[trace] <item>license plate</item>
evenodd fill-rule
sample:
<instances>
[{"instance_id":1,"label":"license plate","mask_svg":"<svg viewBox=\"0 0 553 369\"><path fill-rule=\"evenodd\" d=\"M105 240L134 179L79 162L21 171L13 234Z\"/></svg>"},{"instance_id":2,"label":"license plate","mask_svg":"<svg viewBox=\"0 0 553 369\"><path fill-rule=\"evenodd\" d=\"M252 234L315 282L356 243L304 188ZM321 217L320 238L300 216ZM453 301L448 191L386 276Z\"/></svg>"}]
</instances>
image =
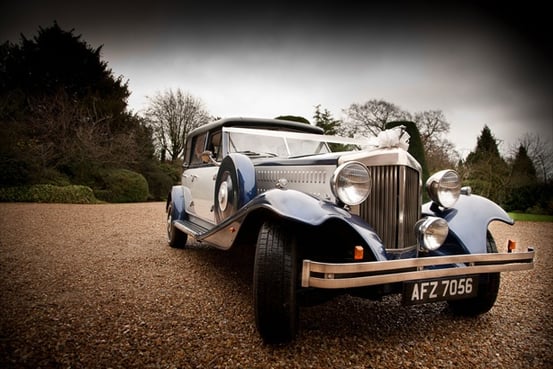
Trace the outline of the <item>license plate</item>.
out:
<instances>
[{"instance_id":1,"label":"license plate","mask_svg":"<svg viewBox=\"0 0 553 369\"><path fill-rule=\"evenodd\" d=\"M404 283L403 302L405 305L409 305L447 300L462 299L476 297L478 290L478 276L466 276L462 277L423 280Z\"/></svg>"}]
</instances>

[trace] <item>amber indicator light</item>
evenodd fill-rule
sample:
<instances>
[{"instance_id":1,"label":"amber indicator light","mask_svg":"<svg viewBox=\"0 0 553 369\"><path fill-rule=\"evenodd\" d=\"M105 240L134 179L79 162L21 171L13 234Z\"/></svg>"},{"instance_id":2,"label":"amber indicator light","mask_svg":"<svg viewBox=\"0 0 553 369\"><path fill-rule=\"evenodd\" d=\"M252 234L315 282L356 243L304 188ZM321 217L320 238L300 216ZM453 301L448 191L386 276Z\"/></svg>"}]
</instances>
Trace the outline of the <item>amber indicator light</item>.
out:
<instances>
[{"instance_id":1,"label":"amber indicator light","mask_svg":"<svg viewBox=\"0 0 553 369\"><path fill-rule=\"evenodd\" d=\"M357 245L357 246L354 247L354 259L357 260L362 260L364 256L364 250L362 246Z\"/></svg>"},{"instance_id":2,"label":"amber indicator light","mask_svg":"<svg viewBox=\"0 0 553 369\"><path fill-rule=\"evenodd\" d=\"M509 253L513 252L516 248L516 241L508 240L508 251Z\"/></svg>"}]
</instances>

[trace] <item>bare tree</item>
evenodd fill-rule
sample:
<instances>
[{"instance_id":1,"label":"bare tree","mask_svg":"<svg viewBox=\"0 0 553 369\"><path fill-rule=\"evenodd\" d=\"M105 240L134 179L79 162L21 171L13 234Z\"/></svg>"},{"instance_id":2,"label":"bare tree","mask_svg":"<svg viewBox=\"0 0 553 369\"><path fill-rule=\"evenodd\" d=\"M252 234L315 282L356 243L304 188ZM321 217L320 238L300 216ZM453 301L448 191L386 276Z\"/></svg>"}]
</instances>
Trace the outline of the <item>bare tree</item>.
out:
<instances>
[{"instance_id":1,"label":"bare tree","mask_svg":"<svg viewBox=\"0 0 553 369\"><path fill-rule=\"evenodd\" d=\"M441 110L430 110L416 113L414 120L418 128L421 135L421 140L425 148L433 141L442 141L442 135L448 133L450 129L450 124Z\"/></svg>"},{"instance_id":2,"label":"bare tree","mask_svg":"<svg viewBox=\"0 0 553 369\"><path fill-rule=\"evenodd\" d=\"M363 135L366 136L374 136L386 129L386 124L393 121L404 120L411 120L411 114L403 110L396 105L383 100L372 99L363 104L352 103L349 108L343 110L347 117L343 125L344 133L349 136Z\"/></svg>"},{"instance_id":3,"label":"bare tree","mask_svg":"<svg viewBox=\"0 0 553 369\"><path fill-rule=\"evenodd\" d=\"M551 180L553 173L553 150L551 142L545 141L539 134L533 133L527 133L524 137L520 139L518 143L511 148L511 153L514 158L518 149L521 146L525 148L529 157L530 157L536 169L538 177L545 183Z\"/></svg>"},{"instance_id":4,"label":"bare tree","mask_svg":"<svg viewBox=\"0 0 553 369\"><path fill-rule=\"evenodd\" d=\"M430 172L449 167L455 167L461 156L455 150L455 145L444 137L450 131L450 124L447 120L442 110L429 110L415 113L414 120L419 130L426 157L427 164Z\"/></svg>"},{"instance_id":5,"label":"bare tree","mask_svg":"<svg viewBox=\"0 0 553 369\"><path fill-rule=\"evenodd\" d=\"M204 124L209 121L209 116L203 105L202 101L190 94L179 89L175 91L169 89L162 93L158 92L154 97L150 98L150 105L145 114L148 124L152 127L154 134L154 139L162 161L168 156L172 162L182 155L186 138L188 134L191 130Z\"/></svg>"},{"instance_id":6,"label":"bare tree","mask_svg":"<svg viewBox=\"0 0 553 369\"><path fill-rule=\"evenodd\" d=\"M450 141L446 139L434 140L428 145L424 146L426 163L429 171L431 173L447 168L455 168L461 158L459 154L455 149L455 145Z\"/></svg>"}]
</instances>

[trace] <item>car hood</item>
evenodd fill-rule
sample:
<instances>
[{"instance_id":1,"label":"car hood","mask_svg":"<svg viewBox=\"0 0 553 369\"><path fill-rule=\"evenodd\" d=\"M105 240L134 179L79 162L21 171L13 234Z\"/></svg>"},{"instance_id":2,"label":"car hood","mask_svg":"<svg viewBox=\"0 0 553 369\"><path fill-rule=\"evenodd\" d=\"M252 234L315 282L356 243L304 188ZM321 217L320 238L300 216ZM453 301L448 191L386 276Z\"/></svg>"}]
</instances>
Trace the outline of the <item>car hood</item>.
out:
<instances>
[{"instance_id":1,"label":"car hood","mask_svg":"<svg viewBox=\"0 0 553 369\"><path fill-rule=\"evenodd\" d=\"M337 152L333 153L314 155L297 157L289 158L265 158L253 159L252 161L256 167L261 166L295 166L318 165L337 165L339 159L345 152Z\"/></svg>"}]
</instances>

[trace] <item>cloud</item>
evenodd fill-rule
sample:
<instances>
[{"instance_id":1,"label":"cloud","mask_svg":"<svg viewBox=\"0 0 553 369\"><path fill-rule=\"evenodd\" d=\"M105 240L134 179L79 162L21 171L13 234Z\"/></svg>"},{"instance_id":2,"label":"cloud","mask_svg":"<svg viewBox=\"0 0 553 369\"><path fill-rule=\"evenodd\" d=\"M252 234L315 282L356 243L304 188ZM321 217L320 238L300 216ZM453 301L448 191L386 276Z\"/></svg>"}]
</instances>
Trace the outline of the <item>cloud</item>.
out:
<instances>
[{"instance_id":1,"label":"cloud","mask_svg":"<svg viewBox=\"0 0 553 369\"><path fill-rule=\"evenodd\" d=\"M381 97L412 112L441 108L452 124L451 139L463 150L472 148L484 124L489 124L495 134L504 141L514 141L525 130L539 132L553 140L552 126L550 48L546 34L545 12L528 5L523 8L501 4L501 8L478 4L387 3L376 6L370 3L322 1L318 2L276 2L266 3L166 1L144 2L85 2L55 0L47 4L23 0L1 5L0 12L11 15L0 25L0 35L14 40L20 31L31 37L39 25L48 26L55 18L64 29L74 28L94 47L104 45L103 56L115 73L128 79L132 94L128 103L133 110L142 110L147 104L146 97L168 88L181 88L202 99L214 116L237 115L271 117L284 114L301 115L311 120L315 105L320 104L338 117L352 103Z\"/></svg>"}]
</instances>

